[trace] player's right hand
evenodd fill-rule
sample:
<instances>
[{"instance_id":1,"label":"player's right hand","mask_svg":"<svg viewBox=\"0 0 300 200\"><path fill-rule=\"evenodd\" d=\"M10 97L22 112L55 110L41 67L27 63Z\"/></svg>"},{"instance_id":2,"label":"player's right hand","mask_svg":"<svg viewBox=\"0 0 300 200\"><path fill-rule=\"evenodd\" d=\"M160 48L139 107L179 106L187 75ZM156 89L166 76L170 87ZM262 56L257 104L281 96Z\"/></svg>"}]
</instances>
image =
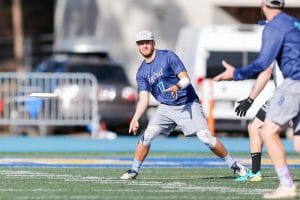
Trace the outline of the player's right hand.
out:
<instances>
[{"instance_id":1,"label":"player's right hand","mask_svg":"<svg viewBox=\"0 0 300 200\"><path fill-rule=\"evenodd\" d=\"M224 60L222 60L222 64L225 69L225 71L217 75L212 79L215 81L230 80L234 79L233 78L233 75L235 67L234 66L229 64Z\"/></svg>"},{"instance_id":2,"label":"player's right hand","mask_svg":"<svg viewBox=\"0 0 300 200\"><path fill-rule=\"evenodd\" d=\"M139 128L139 124L138 120L134 119L131 120L133 121L131 121L128 133L134 133L132 134L136 135Z\"/></svg>"},{"instance_id":3,"label":"player's right hand","mask_svg":"<svg viewBox=\"0 0 300 200\"><path fill-rule=\"evenodd\" d=\"M249 97L248 98L241 100L236 103L240 104L236 107L235 111L237 115L237 116L244 117L246 114L248 110L251 106L254 100Z\"/></svg>"}]
</instances>

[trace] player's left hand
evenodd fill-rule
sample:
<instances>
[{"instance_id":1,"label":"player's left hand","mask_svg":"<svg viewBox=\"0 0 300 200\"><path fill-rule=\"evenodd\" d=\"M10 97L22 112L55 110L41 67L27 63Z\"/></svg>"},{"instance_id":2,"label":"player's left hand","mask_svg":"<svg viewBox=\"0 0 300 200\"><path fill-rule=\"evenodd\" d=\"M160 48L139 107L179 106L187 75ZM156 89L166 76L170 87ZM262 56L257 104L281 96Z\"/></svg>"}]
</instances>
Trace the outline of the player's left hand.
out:
<instances>
[{"instance_id":1,"label":"player's left hand","mask_svg":"<svg viewBox=\"0 0 300 200\"><path fill-rule=\"evenodd\" d=\"M214 81L228 80L232 80L233 78L234 66L233 66L229 64L224 60L222 62L223 67L224 65L225 71L221 73L213 78Z\"/></svg>"},{"instance_id":2,"label":"player's left hand","mask_svg":"<svg viewBox=\"0 0 300 200\"><path fill-rule=\"evenodd\" d=\"M176 85L172 85L172 86L165 90L165 92L171 92L171 94L176 100L177 98L177 92L179 89L180 88Z\"/></svg>"},{"instance_id":3,"label":"player's left hand","mask_svg":"<svg viewBox=\"0 0 300 200\"><path fill-rule=\"evenodd\" d=\"M251 106L254 100L249 97L248 98L238 101L238 105L239 104L236 108L235 111L237 115L237 116L244 117L246 114L248 110Z\"/></svg>"}]
</instances>

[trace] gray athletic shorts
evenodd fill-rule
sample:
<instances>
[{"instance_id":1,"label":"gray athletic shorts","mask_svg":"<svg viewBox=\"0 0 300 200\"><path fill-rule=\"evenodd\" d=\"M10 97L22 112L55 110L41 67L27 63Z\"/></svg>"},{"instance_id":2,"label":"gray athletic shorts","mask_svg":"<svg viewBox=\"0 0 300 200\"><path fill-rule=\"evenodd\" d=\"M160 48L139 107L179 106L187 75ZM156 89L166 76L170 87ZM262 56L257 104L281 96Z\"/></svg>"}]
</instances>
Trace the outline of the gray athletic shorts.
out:
<instances>
[{"instance_id":1,"label":"gray athletic shorts","mask_svg":"<svg viewBox=\"0 0 300 200\"><path fill-rule=\"evenodd\" d=\"M298 81L290 79L285 79L281 85L277 88L273 96L269 101L269 106L267 110L266 118L272 121L273 122L278 124L283 127L284 126L290 121L288 120L292 120L293 124L294 133L296 133L300 132L300 81Z\"/></svg>"},{"instance_id":2,"label":"gray athletic shorts","mask_svg":"<svg viewBox=\"0 0 300 200\"><path fill-rule=\"evenodd\" d=\"M185 105L173 106L162 104L159 105L155 114L149 122L148 127L155 127L159 128L159 132L162 134L167 135L177 126L182 130L185 136L190 136L196 134L196 132L203 130L208 130L207 122L203 112L201 104L197 102L193 102Z\"/></svg>"}]
</instances>

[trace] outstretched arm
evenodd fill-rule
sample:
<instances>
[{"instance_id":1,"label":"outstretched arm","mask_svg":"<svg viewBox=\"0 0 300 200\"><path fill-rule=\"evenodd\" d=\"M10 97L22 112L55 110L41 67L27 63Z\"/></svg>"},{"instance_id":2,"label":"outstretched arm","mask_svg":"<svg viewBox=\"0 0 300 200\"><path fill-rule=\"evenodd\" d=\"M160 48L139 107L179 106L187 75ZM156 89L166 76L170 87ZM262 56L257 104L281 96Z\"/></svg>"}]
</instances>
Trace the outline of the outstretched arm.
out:
<instances>
[{"instance_id":1,"label":"outstretched arm","mask_svg":"<svg viewBox=\"0 0 300 200\"><path fill-rule=\"evenodd\" d=\"M236 80L243 80L255 77L256 76L261 72L268 68L276 58L278 54L278 53L282 47L282 45L284 38L284 34L277 28L273 26L269 26L267 24L263 32L262 41L262 45L260 50L259 55L255 60L246 66L241 67L234 70L233 79Z\"/></svg>"},{"instance_id":2,"label":"outstretched arm","mask_svg":"<svg viewBox=\"0 0 300 200\"><path fill-rule=\"evenodd\" d=\"M137 132L139 128L139 122L138 122L141 117L146 110L148 106L149 100L149 92L145 91L141 91L139 94L139 99L136 108L135 113L131 121L128 133L133 133L135 135Z\"/></svg>"},{"instance_id":3,"label":"outstretched arm","mask_svg":"<svg viewBox=\"0 0 300 200\"><path fill-rule=\"evenodd\" d=\"M281 48L284 38L284 34L277 29L271 26L266 27L263 32L262 45L260 50L259 55L255 60L246 66L235 68L224 61L222 61L223 66L225 67L225 71L214 78L215 81L228 80L243 80L248 79L254 77L264 70L269 67L276 58Z\"/></svg>"}]
</instances>

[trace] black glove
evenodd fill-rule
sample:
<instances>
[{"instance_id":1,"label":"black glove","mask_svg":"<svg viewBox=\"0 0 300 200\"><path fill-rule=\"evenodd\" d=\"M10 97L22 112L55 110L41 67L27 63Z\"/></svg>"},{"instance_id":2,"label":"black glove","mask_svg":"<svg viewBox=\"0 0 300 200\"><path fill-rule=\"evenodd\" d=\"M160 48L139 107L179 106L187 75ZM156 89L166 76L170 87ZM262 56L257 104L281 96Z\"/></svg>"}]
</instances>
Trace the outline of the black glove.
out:
<instances>
[{"instance_id":1,"label":"black glove","mask_svg":"<svg viewBox=\"0 0 300 200\"><path fill-rule=\"evenodd\" d=\"M246 99L245 99L238 101L238 105L239 104L236 108L235 111L237 115L237 116L244 117L246 114L248 110L251 106L254 101L254 100L249 97Z\"/></svg>"}]
</instances>

